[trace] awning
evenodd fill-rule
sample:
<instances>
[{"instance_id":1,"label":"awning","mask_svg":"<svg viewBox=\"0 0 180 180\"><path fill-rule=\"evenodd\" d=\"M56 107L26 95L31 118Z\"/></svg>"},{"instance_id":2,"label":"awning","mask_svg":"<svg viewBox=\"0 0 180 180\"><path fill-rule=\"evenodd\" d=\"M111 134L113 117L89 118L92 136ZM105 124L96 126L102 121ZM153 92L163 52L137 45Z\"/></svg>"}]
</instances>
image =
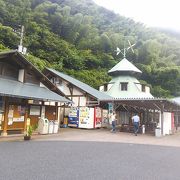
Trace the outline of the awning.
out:
<instances>
[{"instance_id":1,"label":"awning","mask_svg":"<svg viewBox=\"0 0 180 180\"><path fill-rule=\"evenodd\" d=\"M20 98L37 100L46 101L64 102L66 103L71 102L71 101L55 93L44 87L41 87L37 85L27 84L29 83L22 83L17 81L6 79L2 79L1 77L0 82L0 95L2 96L15 97Z\"/></svg>"},{"instance_id":2,"label":"awning","mask_svg":"<svg viewBox=\"0 0 180 180\"><path fill-rule=\"evenodd\" d=\"M108 100L110 101L109 102L117 104L124 106L126 106L141 109L150 109L161 110L169 112L176 111L180 111L180 105L173 101L168 99L156 98L124 98L118 99L120 98L114 98L114 100ZM108 102L109 101L104 101L104 102Z\"/></svg>"}]
</instances>

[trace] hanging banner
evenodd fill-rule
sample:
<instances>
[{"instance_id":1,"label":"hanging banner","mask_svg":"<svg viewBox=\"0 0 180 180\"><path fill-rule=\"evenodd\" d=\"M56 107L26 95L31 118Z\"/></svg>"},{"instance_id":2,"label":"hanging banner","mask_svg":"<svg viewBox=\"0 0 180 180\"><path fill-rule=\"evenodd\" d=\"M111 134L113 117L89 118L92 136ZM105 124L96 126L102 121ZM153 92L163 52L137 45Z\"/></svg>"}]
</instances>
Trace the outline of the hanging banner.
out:
<instances>
[{"instance_id":1,"label":"hanging banner","mask_svg":"<svg viewBox=\"0 0 180 180\"><path fill-rule=\"evenodd\" d=\"M108 103L108 114L109 124L113 123L112 122L112 118L111 118L113 114L113 110L114 106L113 108L113 103Z\"/></svg>"},{"instance_id":2,"label":"hanging banner","mask_svg":"<svg viewBox=\"0 0 180 180\"><path fill-rule=\"evenodd\" d=\"M108 103L108 113L111 114L113 113L113 103Z\"/></svg>"}]
</instances>

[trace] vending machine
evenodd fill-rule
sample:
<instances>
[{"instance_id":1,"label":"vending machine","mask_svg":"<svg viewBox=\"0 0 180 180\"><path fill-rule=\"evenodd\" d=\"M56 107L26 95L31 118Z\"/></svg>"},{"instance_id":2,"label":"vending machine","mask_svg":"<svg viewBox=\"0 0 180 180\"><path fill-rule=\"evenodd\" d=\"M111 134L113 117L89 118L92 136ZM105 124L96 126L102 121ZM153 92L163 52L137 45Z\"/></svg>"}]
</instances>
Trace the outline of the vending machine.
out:
<instances>
[{"instance_id":1,"label":"vending machine","mask_svg":"<svg viewBox=\"0 0 180 180\"><path fill-rule=\"evenodd\" d=\"M88 128L86 129L94 128L94 108L84 107L80 107L79 110L79 128Z\"/></svg>"},{"instance_id":2,"label":"vending machine","mask_svg":"<svg viewBox=\"0 0 180 180\"><path fill-rule=\"evenodd\" d=\"M71 127L78 127L79 123L79 109L76 107L71 107L69 112L68 119L68 126Z\"/></svg>"},{"instance_id":3,"label":"vending machine","mask_svg":"<svg viewBox=\"0 0 180 180\"><path fill-rule=\"evenodd\" d=\"M102 111L100 107L95 107L94 110L94 128L100 128L102 125Z\"/></svg>"}]
</instances>

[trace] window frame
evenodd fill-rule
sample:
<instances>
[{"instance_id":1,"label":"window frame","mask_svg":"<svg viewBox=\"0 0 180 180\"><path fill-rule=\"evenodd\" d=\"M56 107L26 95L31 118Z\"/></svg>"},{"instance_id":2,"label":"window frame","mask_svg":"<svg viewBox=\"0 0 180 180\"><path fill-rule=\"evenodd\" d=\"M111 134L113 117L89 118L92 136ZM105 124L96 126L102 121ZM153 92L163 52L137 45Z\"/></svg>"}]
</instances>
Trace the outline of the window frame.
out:
<instances>
[{"instance_id":1,"label":"window frame","mask_svg":"<svg viewBox=\"0 0 180 180\"><path fill-rule=\"evenodd\" d=\"M123 91L128 91L128 82L120 82L120 90Z\"/></svg>"}]
</instances>

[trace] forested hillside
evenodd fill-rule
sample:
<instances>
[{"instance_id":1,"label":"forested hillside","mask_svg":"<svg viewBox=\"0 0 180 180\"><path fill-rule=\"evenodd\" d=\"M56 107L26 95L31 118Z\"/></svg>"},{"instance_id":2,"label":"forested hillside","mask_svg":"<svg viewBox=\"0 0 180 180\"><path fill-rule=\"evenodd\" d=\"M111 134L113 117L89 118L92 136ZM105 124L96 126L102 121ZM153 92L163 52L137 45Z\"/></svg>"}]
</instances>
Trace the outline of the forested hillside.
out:
<instances>
[{"instance_id":1,"label":"forested hillside","mask_svg":"<svg viewBox=\"0 0 180 180\"><path fill-rule=\"evenodd\" d=\"M126 36L132 43L137 42L134 48L135 54L130 51L127 54L127 59L133 63L144 72L141 77L141 80L151 85L153 95L157 97L163 97L180 96L180 35L159 31L161 30L146 28L142 23L136 23L131 19L123 17L96 5L92 0L0 0L0 52L9 49L16 49L20 39L19 33L21 24L25 26L25 35L22 44L28 48L28 53L27 58L37 66L41 70L46 66L65 72L90 85L96 88L111 79L106 73L110 69L124 57L116 55L115 50L117 46L122 49L124 45L124 37Z\"/></svg>"}]
</instances>

